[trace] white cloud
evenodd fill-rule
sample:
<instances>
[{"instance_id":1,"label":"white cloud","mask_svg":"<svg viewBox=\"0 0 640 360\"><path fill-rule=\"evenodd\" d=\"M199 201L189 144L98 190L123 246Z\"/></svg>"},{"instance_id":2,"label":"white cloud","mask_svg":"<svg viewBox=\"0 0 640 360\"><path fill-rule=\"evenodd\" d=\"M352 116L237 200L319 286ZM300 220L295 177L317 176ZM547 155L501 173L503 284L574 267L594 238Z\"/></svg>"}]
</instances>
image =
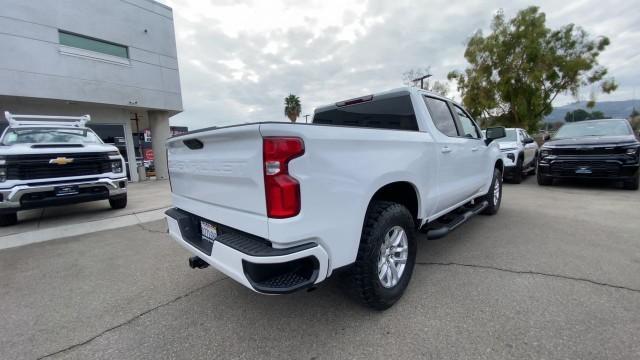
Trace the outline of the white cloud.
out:
<instances>
[{"instance_id":1,"label":"white cloud","mask_svg":"<svg viewBox=\"0 0 640 360\"><path fill-rule=\"evenodd\" d=\"M431 66L435 79L443 80L451 69L464 69L465 40L479 27L487 31L492 15L502 7L509 17L530 4L522 1L495 0L489 1L477 0L461 1L443 0L420 2L404 0L314 0L301 2L290 0L203 1L165 0L166 5L173 7L185 112L172 118L172 122L193 128L256 121L284 121L283 98L292 92L301 97L304 114L312 113L315 106L400 86L402 72L413 67ZM600 100L626 99L632 96L633 88L640 85L638 68L640 37L640 24L636 20L637 6L630 1L617 0L608 2L605 9L601 1L587 0L564 2L546 0L538 3L547 16L549 26L556 27L572 22L580 25L593 35L607 35L613 43L602 55L601 62L620 83L620 89L612 95L599 95ZM557 103L573 101L570 96L563 96Z\"/></svg>"}]
</instances>

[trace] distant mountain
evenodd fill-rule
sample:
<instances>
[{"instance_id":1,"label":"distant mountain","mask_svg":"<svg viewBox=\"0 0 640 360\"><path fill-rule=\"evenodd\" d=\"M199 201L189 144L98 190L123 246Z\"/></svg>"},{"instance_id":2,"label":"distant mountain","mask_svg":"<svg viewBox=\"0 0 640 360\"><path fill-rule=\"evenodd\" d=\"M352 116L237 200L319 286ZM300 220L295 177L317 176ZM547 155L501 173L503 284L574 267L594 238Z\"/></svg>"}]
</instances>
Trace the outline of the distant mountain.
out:
<instances>
[{"instance_id":1,"label":"distant mountain","mask_svg":"<svg viewBox=\"0 0 640 360\"><path fill-rule=\"evenodd\" d=\"M552 113L545 117L544 122L555 122L560 121L564 122L564 118L567 112L570 112L577 109L583 109L590 112L597 110L598 111L602 111L606 116L614 118L627 118L632 111L635 104L637 110L640 111L640 100L626 100L624 101L608 101L596 102L594 109L588 109L586 105L586 101L577 102L559 107L553 109Z\"/></svg>"}]
</instances>

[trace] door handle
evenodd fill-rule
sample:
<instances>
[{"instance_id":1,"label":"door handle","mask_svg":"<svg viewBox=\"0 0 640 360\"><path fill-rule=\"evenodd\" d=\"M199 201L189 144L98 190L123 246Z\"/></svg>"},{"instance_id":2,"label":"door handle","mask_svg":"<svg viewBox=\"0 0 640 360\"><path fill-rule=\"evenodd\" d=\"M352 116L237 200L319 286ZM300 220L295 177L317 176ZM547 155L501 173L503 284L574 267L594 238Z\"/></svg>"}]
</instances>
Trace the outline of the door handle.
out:
<instances>
[{"instance_id":1,"label":"door handle","mask_svg":"<svg viewBox=\"0 0 640 360\"><path fill-rule=\"evenodd\" d=\"M448 146L444 146L441 150L442 153L450 153L452 151Z\"/></svg>"},{"instance_id":2,"label":"door handle","mask_svg":"<svg viewBox=\"0 0 640 360\"><path fill-rule=\"evenodd\" d=\"M478 147L475 147L471 148L471 152L472 150L474 152L479 150L479 148Z\"/></svg>"}]
</instances>

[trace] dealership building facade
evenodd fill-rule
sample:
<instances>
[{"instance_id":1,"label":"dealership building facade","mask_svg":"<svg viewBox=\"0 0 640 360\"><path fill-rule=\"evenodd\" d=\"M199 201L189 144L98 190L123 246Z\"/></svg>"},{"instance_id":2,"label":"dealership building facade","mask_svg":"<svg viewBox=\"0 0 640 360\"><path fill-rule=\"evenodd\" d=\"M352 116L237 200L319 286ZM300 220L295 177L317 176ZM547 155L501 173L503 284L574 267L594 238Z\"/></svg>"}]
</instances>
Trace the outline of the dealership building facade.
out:
<instances>
[{"instance_id":1,"label":"dealership building facade","mask_svg":"<svg viewBox=\"0 0 640 360\"><path fill-rule=\"evenodd\" d=\"M88 114L92 117L89 125L107 143L117 145L128 164L128 175L132 181L139 181L137 168L148 153L153 153L156 178L167 178L165 141L171 134L168 118L182 111L182 103L172 9L152 0L78 0L44 1L3 0L0 22L0 110L17 114L78 116ZM0 120L3 127L7 125L6 121Z\"/></svg>"}]
</instances>

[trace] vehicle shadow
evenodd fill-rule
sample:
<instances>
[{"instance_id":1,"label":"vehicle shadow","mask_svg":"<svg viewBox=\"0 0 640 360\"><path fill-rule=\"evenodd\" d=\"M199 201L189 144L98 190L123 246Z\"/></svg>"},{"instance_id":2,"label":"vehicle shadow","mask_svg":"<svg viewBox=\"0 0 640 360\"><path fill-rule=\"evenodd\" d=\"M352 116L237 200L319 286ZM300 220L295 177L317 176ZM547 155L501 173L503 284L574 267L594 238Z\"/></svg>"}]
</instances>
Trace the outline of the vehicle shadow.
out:
<instances>
[{"instance_id":1,"label":"vehicle shadow","mask_svg":"<svg viewBox=\"0 0 640 360\"><path fill-rule=\"evenodd\" d=\"M595 190L612 189L624 191L629 191L622 187L622 181L615 181L599 179L555 179L552 186L556 187L565 188L593 189Z\"/></svg>"}]
</instances>

